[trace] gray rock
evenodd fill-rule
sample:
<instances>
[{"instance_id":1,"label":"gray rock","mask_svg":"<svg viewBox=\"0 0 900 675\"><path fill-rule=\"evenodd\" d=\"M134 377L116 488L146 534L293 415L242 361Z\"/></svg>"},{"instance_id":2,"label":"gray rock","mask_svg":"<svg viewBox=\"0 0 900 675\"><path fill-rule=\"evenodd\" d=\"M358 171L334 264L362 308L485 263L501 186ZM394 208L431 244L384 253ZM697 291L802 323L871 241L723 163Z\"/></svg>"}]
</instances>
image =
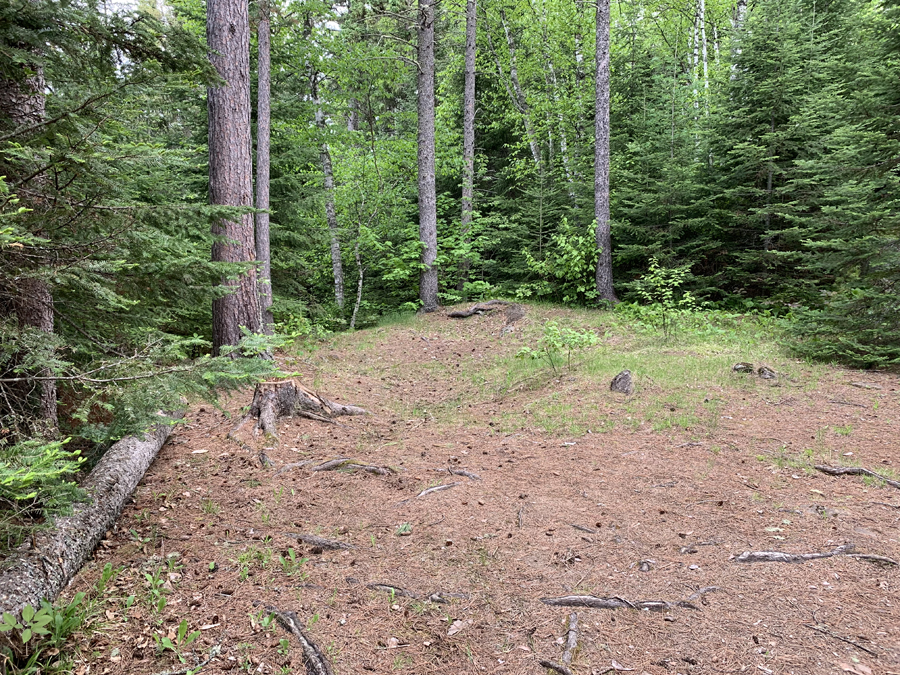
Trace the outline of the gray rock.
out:
<instances>
[{"instance_id":1,"label":"gray rock","mask_svg":"<svg viewBox=\"0 0 900 675\"><path fill-rule=\"evenodd\" d=\"M622 393L630 396L634 391L634 387L632 375L628 369L622 371L613 378L610 385L610 390L616 392Z\"/></svg>"},{"instance_id":2,"label":"gray rock","mask_svg":"<svg viewBox=\"0 0 900 675\"><path fill-rule=\"evenodd\" d=\"M755 369L753 364L748 362L740 362L735 364L732 368L732 372L743 373L753 373Z\"/></svg>"},{"instance_id":3,"label":"gray rock","mask_svg":"<svg viewBox=\"0 0 900 675\"><path fill-rule=\"evenodd\" d=\"M769 380L777 378L777 373L772 369L767 366L762 366L758 367L757 373L760 378Z\"/></svg>"}]
</instances>

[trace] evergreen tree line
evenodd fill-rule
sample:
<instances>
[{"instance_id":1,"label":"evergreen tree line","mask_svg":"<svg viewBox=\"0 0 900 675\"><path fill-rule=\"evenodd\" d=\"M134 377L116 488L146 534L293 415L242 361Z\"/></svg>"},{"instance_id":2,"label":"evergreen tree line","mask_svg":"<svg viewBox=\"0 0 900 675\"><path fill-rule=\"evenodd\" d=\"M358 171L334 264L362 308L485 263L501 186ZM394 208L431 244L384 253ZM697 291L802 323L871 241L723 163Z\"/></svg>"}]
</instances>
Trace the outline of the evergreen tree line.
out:
<instances>
[{"instance_id":1,"label":"evergreen tree line","mask_svg":"<svg viewBox=\"0 0 900 675\"><path fill-rule=\"evenodd\" d=\"M688 0L595 4L577 0L304 1L270 0L249 5L249 61L253 130L251 143L271 148L257 156L255 195L218 201L210 184L210 107L223 83L207 52L207 6L200 0L173 0L114 10L95 0L8 0L0 5L0 452L30 477L38 460L68 437L87 449L145 428L159 410L175 410L186 396L204 395L272 372L271 360L228 357L264 354L274 346L266 327L283 334L369 325L388 312L421 308L426 276L441 304L498 295L592 306L640 300L640 279L655 265L684 271L685 288L710 307L738 311L767 311L787 317L801 354L867 367L900 361L898 166L900 162L900 11L895 0ZM259 306L217 339L213 307L233 306L233 290L259 273ZM434 196L421 192L422 111L434 110ZM253 222L258 234L241 244L256 256L222 255L235 241L221 224ZM601 108L608 107L608 191L601 170ZM599 86L607 47L600 38L601 14L609 21L608 95ZM436 246L421 243L425 202L434 210ZM433 32L434 50L423 57L423 16ZM269 238L271 261L260 250L262 222ZM608 223L612 245L596 244ZM17 505L34 493L25 481Z\"/></svg>"}]
</instances>

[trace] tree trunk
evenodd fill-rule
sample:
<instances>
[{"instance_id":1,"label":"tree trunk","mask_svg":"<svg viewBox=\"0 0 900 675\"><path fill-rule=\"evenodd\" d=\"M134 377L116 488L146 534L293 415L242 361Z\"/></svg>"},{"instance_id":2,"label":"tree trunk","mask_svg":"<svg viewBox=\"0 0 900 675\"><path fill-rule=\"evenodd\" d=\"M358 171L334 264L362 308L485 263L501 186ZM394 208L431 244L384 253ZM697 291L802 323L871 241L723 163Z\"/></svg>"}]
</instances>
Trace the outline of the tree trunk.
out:
<instances>
[{"instance_id":1,"label":"tree trunk","mask_svg":"<svg viewBox=\"0 0 900 675\"><path fill-rule=\"evenodd\" d=\"M505 13L501 8L500 15L506 39L510 57L510 80L512 84L514 93L513 102L522 115L526 133L536 169L539 175L543 175L541 155L539 145L532 125L530 108L519 80L517 64L515 43L506 21Z\"/></svg>"},{"instance_id":2,"label":"tree trunk","mask_svg":"<svg viewBox=\"0 0 900 675\"><path fill-rule=\"evenodd\" d=\"M321 147L320 156L323 169L326 202L325 203L326 216L330 237L330 248L333 271L335 299L339 308L343 310L344 304L344 272L343 274L339 229L334 196L334 181L333 170L328 143L323 143Z\"/></svg>"},{"instance_id":3,"label":"tree trunk","mask_svg":"<svg viewBox=\"0 0 900 675\"><path fill-rule=\"evenodd\" d=\"M258 271L258 285L263 329L270 334L274 320L271 312L272 300L270 247L270 197L269 193L270 173L271 98L270 85L271 60L270 55L270 25L268 7L265 3L261 3L262 17L257 28L258 40L258 91L257 116L256 208L265 211L255 214L255 236L256 258L261 264Z\"/></svg>"},{"instance_id":4,"label":"tree trunk","mask_svg":"<svg viewBox=\"0 0 900 675\"><path fill-rule=\"evenodd\" d=\"M437 226L435 170L435 96L434 92L435 70L434 38L435 0L419 0L418 33L418 201L419 209L419 235L423 246L421 261L424 267L420 274L420 297L423 311L430 312L438 309L438 277L435 263L437 252Z\"/></svg>"},{"instance_id":5,"label":"tree trunk","mask_svg":"<svg viewBox=\"0 0 900 675\"><path fill-rule=\"evenodd\" d=\"M461 237L464 244L468 244L470 240L470 232L473 213L474 192L475 118L475 107L476 101L475 82L476 68L477 0L467 0L466 9L466 32L463 135L463 173L462 196ZM460 262L458 290L463 291L472 265L467 253Z\"/></svg>"},{"instance_id":6,"label":"tree trunk","mask_svg":"<svg viewBox=\"0 0 900 675\"><path fill-rule=\"evenodd\" d=\"M208 89L209 151L209 192L211 205L252 207L252 145L250 129L249 30L248 4L239 0L207 0L207 38L211 62L225 84ZM241 327L257 332L261 324L260 301L257 289L257 274L254 266L234 278L222 278L222 284L232 292L213 301L213 350L217 355L223 346L236 344L241 340ZM252 263L256 259L253 216L248 213L236 218L219 220L213 224L212 233L216 238L212 250L212 261Z\"/></svg>"},{"instance_id":7,"label":"tree trunk","mask_svg":"<svg viewBox=\"0 0 900 675\"><path fill-rule=\"evenodd\" d=\"M701 44L701 52L704 92L704 107L705 115L709 116L709 90L710 86L708 68L708 54L706 24L706 11L705 0L698 0L699 7L698 9L701 34L700 38Z\"/></svg>"},{"instance_id":8,"label":"tree trunk","mask_svg":"<svg viewBox=\"0 0 900 675\"><path fill-rule=\"evenodd\" d=\"M362 298L365 267L361 264L361 260L359 250L359 233L358 231L356 244L354 250L354 255L358 272L358 281L356 299L349 326L350 330L354 330L356 325L356 321Z\"/></svg>"},{"instance_id":9,"label":"tree trunk","mask_svg":"<svg viewBox=\"0 0 900 675\"><path fill-rule=\"evenodd\" d=\"M14 128L38 124L44 120L46 108L45 81L42 68L32 66L33 74L20 81L0 79L0 113L10 121ZM47 282L38 276L23 275L13 290L12 307L16 314L19 326L23 328L34 328L51 335L55 331L52 293ZM54 430L57 425L57 389L55 380L43 379L37 385L38 392L37 415ZM45 368L36 373L42 378L52 377L51 369ZM22 400L30 399L31 386L27 385L22 390ZM42 174L32 180L38 188L45 180ZM34 268L35 263L30 261L23 264L24 268Z\"/></svg>"},{"instance_id":10,"label":"tree trunk","mask_svg":"<svg viewBox=\"0 0 900 675\"><path fill-rule=\"evenodd\" d=\"M17 616L26 603L38 609L41 598L53 601L89 557L98 543L120 515L125 503L151 464L170 432L171 425L161 424L149 431L144 439L129 437L112 445L81 486L89 492L89 502L75 506L73 515L57 518L52 529L38 531L31 542L22 545L10 558L0 576L0 612L9 612Z\"/></svg>"},{"instance_id":11,"label":"tree trunk","mask_svg":"<svg viewBox=\"0 0 900 675\"><path fill-rule=\"evenodd\" d=\"M618 302L613 286L611 247L609 178L610 164L610 12L610 0L598 0L596 14L596 55L595 134L595 178L594 183L595 197L596 245L599 253L596 271L596 287L599 299L614 303Z\"/></svg>"}]
</instances>

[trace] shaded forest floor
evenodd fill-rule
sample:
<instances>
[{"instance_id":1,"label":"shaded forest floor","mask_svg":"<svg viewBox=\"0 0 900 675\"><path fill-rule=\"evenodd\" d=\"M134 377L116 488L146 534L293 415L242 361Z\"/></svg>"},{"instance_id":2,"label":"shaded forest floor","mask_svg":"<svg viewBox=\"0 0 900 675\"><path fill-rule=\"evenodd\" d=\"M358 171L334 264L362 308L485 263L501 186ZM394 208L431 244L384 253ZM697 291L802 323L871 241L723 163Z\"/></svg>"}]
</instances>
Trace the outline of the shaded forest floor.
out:
<instances>
[{"instance_id":1,"label":"shaded forest floor","mask_svg":"<svg viewBox=\"0 0 900 675\"><path fill-rule=\"evenodd\" d=\"M98 599L92 630L80 637L74 673L159 673L183 668L172 649L159 653L154 635L176 641L181 620L201 637L177 649L191 666L218 644L220 651L200 672L303 673L301 648L256 602L295 613L341 675L364 673L545 673L540 660L561 661L570 613L579 615L578 647L571 665L572 673L900 673L900 569L845 555L792 564L734 562L742 551L826 552L851 542L857 552L900 559L900 490L859 476L831 477L813 470L812 464L859 465L897 477L900 383L899 376L812 366L786 358L763 333L737 321L692 340L631 333L608 314L530 307L506 336L502 313L456 321L434 314L337 337L314 351L283 358L307 386L335 400L364 406L374 414L329 424L297 417L280 422L280 444L253 436L249 423L239 434L242 444L226 438L253 395L248 391L225 403L226 414L208 405L192 408L167 442L118 523L65 595L94 588L105 564L118 571ZM548 317L568 326L597 331L604 341L560 373L513 357L523 344L534 346ZM709 586L718 589L661 612L550 607L539 598L579 594L676 603ZM339 456L395 469L397 473L311 471L312 467ZM736 360L768 365L780 374L775 381L730 372ZM609 380L626 366L637 376L634 396L609 392ZM296 534L312 534L353 546L335 551L302 542ZM448 474L448 467L478 475ZM272 464L260 465L260 449Z\"/></svg>"}]
</instances>

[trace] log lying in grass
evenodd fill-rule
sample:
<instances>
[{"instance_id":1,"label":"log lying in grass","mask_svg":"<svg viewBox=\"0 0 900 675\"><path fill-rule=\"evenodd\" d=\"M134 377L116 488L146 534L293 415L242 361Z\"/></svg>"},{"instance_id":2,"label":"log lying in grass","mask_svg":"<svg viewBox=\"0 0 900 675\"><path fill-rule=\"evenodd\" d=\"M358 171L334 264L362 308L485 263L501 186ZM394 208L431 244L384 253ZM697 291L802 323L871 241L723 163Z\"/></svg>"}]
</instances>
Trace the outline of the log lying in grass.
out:
<instances>
[{"instance_id":1,"label":"log lying in grass","mask_svg":"<svg viewBox=\"0 0 900 675\"><path fill-rule=\"evenodd\" d=\"M42 599L53 601L90 556L96 546L119 516L127 500L155 458L172 429L169 424L160 424L148 431L144 438L128 437L114 444L101 459L82 485L89 495L88 502L75 505L72 515L56 518L51 529L37 532L30 542L19 547L7 561L0 575L0 611L18 615L26 604L38 608Z\"/></svg>"},{"instance_id":2,"label":"log lying in grass","mask_svg":"<svg viewBox=\"0 0 900 675\"><path fill-rule=\"evenodd\" d=\"M248 414L244 421L251 417L258 419L257 429L277 438L276 422L280 418L296 414L323 422L333 422L333 417L348 415L366 415L367 411L357 406L340 404L329 400L311 391L294 379L260 383L256 386Z\"/></svg>"},{"instance_id":3,"label":"log lying in grass","mask_svg":"<svg viewBox=\"0 0 900 675\"><path fill-rule=\"evenodd\" d=\"M329 471L344 471L351 472L359 470L378 475L389 475L397 472L391 467L365 464L353 459L347 458L338 458L324 462L310 469L314 472Z\"/></svg>"}]
</instances>

